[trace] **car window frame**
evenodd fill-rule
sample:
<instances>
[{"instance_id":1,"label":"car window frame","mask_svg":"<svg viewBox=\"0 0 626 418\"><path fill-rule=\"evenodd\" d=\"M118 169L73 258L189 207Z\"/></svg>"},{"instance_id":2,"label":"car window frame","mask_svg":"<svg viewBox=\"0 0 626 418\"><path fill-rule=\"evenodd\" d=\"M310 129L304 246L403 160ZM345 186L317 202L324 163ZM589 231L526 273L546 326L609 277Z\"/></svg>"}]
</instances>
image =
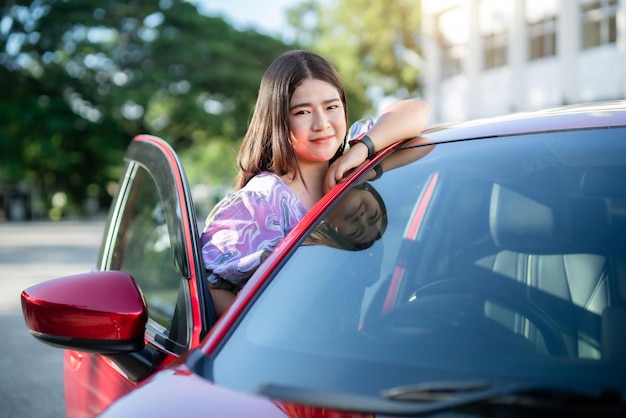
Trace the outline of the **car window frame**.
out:
<instances>
[{"instance_id":1,"label":"car window frame","mask_svg":"<svg viewBox=\"0 0 626 418\"><path fill-rule=\"evenodd\" d=\"M139 135L133 139L125 155L125 168L120 179L119 190L112 205L99 256L98 266L102 271L110 268L117 238L125 220L123 214L128 204L128 195L138 170L143 168L154 182L164 208L164 214L176 265L181 277L176 305L178 310L179 319L168 332L177 336L171 338L154 320L149 320L146 330L146 341L159 351L178 356L197 345L215 323L215 313L206 282L206 273L201 261L201 249L197 228L196 213L191 196L191 190L183 167L178 157L169 144L160 138L148 135Z\"/></svg>"}]
</instances>

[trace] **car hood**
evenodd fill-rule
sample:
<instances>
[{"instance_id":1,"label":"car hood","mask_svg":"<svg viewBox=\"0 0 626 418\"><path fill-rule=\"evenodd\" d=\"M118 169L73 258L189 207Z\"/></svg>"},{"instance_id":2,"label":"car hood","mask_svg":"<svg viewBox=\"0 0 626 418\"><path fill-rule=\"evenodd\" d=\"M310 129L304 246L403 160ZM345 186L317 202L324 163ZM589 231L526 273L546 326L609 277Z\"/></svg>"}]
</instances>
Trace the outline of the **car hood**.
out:
<instances>
[{"instance_id":1,"label":"car hood","mask_svg":"<svg viewBox=\"0 0 626 418\"><path fill-rule=\"evenodd\" d=\"M214 416L224 418L238 418L248 416L264 418L310 418L323 417L362 418L375 417L370 414L349 413L271 400L261 396L239 392L219 386L195 374L182 364L177 368L163 370L145 383L107 408L100 416L104 418L135 416L183 416L187 418Z\"/></svg>"}]
</instances>

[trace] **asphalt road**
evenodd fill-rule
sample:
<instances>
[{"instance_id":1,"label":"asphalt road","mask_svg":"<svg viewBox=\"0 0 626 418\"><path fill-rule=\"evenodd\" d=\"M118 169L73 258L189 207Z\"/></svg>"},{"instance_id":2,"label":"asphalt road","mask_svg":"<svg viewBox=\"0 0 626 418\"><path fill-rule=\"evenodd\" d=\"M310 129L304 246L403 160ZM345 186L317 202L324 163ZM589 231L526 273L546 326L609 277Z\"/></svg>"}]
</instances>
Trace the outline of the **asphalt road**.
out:
<instances>
[{"instance_id":1,"label":"asphalt road","mask_svg":"<svg viewBox=\"0 0 626 418\"><path fill-rule=\"evenodd\" d=\"M39 282L62 276L87 272L93 269L96 263L104 226L103 220L81 222L76 221L46 222L0 223L0 418L34 417L41 418L65 416L63 387L62 350L41 343L29 334L21 314L20 294L23 289Z\"/></svg>"}]
</instances>

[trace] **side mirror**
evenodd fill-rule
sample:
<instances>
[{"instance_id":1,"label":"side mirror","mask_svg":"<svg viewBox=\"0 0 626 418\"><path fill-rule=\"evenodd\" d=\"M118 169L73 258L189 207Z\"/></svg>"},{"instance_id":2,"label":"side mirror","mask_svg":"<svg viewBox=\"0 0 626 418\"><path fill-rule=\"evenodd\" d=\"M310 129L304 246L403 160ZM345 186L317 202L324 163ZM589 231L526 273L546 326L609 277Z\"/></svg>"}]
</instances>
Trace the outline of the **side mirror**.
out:
<instances>
[{"instance_id":1,"label":"side mirror","mask_svg":"<svg viewBox=\"0 0 626 418\"><path fill-rule=\"evenodd\" d=\"M120 271L101 271L64 277L35 285L24 290L21 295L22 311L26 324L32 335L43 342L60 348L104 354L125 353L141 350L144 346L144 336L148 315L148 309L142 294L132 277L127 273Z\"/></svg>"}]
</instances>

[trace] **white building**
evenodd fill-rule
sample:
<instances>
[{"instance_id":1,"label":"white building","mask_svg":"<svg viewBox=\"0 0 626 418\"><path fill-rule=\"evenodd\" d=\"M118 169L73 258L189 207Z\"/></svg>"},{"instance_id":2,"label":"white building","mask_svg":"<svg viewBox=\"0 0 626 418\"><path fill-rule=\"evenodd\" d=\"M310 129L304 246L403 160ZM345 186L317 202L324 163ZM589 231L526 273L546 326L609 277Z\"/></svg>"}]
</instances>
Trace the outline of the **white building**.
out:
<instances>
[{"instance_id":1,"label":"white building","mask_svg":"<svg viewBox=\"0 0 626 418\"><path fill-rule=\"evenodd\" d=\"M626 0L422 0L425 66L424 81L424 97L431 104L432 115L431 123L457 121L584 102L626 98Z\"/></svg>"}]
</instances>

